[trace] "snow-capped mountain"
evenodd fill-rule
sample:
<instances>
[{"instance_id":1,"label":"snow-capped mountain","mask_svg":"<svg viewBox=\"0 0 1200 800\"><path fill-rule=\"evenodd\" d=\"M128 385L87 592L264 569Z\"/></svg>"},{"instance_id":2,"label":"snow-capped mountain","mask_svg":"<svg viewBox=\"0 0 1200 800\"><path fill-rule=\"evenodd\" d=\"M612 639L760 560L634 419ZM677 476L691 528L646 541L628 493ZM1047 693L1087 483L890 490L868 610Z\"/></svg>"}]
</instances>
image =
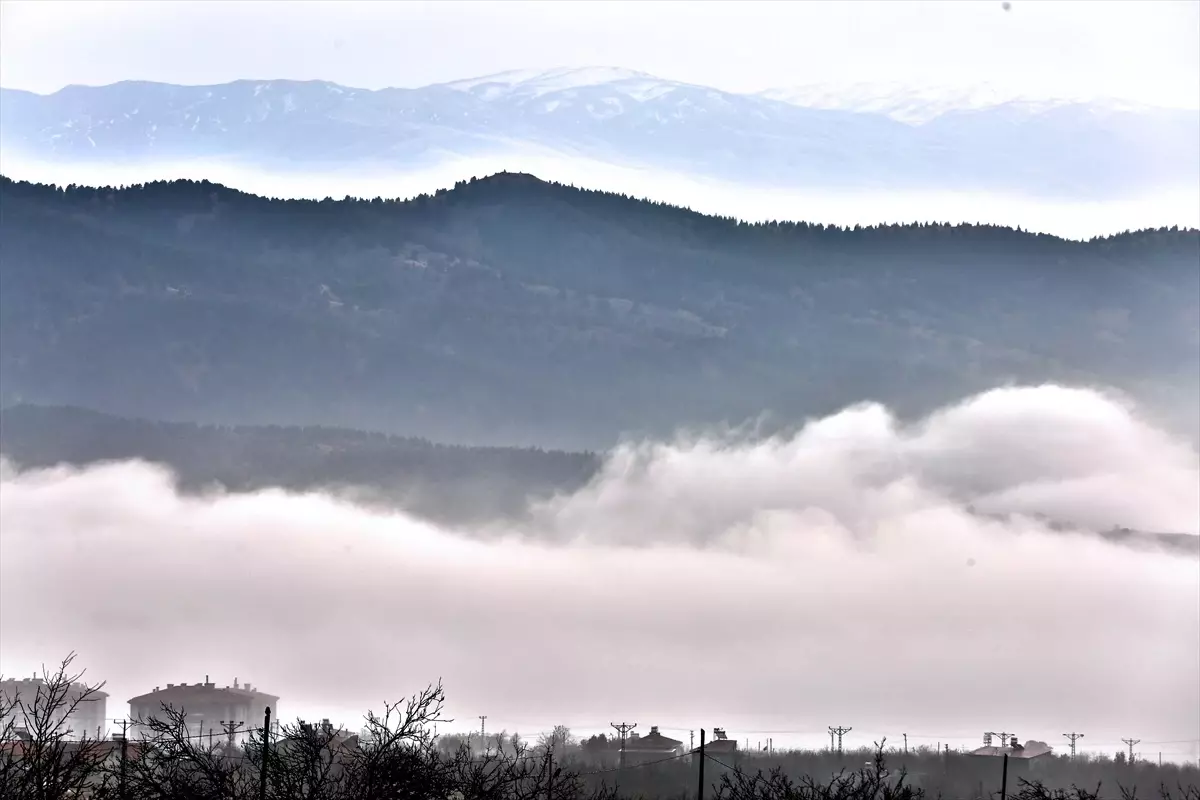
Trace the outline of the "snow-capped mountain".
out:
<instances>
[{"instance_id":1,"label":"snow-capped mountain","mask_svg":"<svg viewBox=\"0 0 1200 800\"><path fill-rule=\"evenodd\" d=\"M1050 94L1031 96L992 84L915 87L895 82L865 83L835 83L825 82L770 89L759 93L760 97L784 102L801 107L883 114L901 122L912 124L924 124L945 114L962 111L978 111L1007 105L1029 114L1041 113L1056 108L1074 105L1086 105L1097 110L1147 113L1154 110L1151 106L1111 97L1073 97Z\"/></svg>"},{"instance_id":2,"label":"snow-capped mountain","mask_svg":"<svg viewBox=\"0 0 1200 800\"><path fill-rule=\"evenodd\" d=\"M581 110L594 119L603 120L651 105L667 107L672 96L678 94L677 106L686 108L694 104L685 96L694 93L706 93L709 101L719 102L723 93L703 87L661 79L646 73L615 67L591 67L547 70L517 70L443 84L430 88L445 88L465 93L484 103L506 105L541 114L550 114L574 109Z\"/></svg>"},{"instance_id":3,"label":"snow-capped mountain","mask_svg":"<svg viewBox=\"0 0 1200 800\"><path fill-rule=\"evenodd\" d=\"M1031 104L984 91L957 95L896 87L778 90L757 94L735 94L614 67L511 72L413 89L362 90L321 81L241 81L209 87L130 82L98 87L71 86L47 96L5 89L0 96L0 145L6 157L39 161L100 161L109 163L225 158L272 169L362 166L407 168L433 160L503 154L520 145L627 166L652 167L728 180L811 189L918 189L996 191L1096 198L1166 185L1194 187L1200 182L1200 112L1117 107L1067 101Z\"/></svg>"},{"instance_id":4,"label":"snow-capped mountain","mask_svg":"<svg viewBox=\"0 0 1200 800\"><path fill-rule=\"evenodd\" d=\"M485 101L504 99L536 100L544 95L596 87L604 87L618 94L639 102L654 99L682 84L663 80L646 73L615 67L593 67L589 68L563 68L551 70L517 70L442 84L446 88L467 92Z\"/></svg>"}]
</instances>

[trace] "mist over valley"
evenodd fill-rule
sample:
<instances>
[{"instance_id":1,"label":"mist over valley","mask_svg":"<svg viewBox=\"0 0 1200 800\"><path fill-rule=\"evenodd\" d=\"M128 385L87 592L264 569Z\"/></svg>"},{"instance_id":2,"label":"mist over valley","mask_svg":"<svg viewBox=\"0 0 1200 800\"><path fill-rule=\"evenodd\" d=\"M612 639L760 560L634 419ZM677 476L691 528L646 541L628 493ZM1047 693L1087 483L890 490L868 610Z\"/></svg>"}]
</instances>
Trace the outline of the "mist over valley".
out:
<instances>
[{"instance_id":1,"label":"mist over valley","mask_svg":"<svg viewBox=\"0 0 1200 800\"><path fill-rule=\"evenodd\" d=\"M624 2L259 2L3 0L0 28L0 798L46 800L1200 800L1200 2Z\"/></svg>"}]
</instances>

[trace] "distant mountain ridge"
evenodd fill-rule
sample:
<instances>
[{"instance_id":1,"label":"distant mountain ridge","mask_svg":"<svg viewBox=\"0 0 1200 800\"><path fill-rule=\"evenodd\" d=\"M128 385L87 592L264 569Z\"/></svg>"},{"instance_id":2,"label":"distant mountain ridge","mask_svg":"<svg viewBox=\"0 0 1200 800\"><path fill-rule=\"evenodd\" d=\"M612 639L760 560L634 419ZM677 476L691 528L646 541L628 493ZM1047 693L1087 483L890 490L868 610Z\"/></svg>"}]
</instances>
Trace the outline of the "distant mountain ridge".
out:
<instances>
[{"instance_id":1,"label":"distant mountain ridge","mask_svg":"<svg viewBox=\"0 0 1200 800\"><path fill-rule=\"evenodd\" d=\"M0 400L7 404L81 405L125 416L247 424L335 425L413 434L456 443L527 443L567 449L607 447L621 435L669 435L682 427L738 424L767 412L785 425L874 398L909 416L1003 383L1052 381L1115 386L1159 409L1170 408L1192 421L1200 390L1200 231L1164 229L1077 242L992 226L908 225L845 228L801 223L748 224L612 194L549 184L527 175L501 174L410 200L283 201L261 198L209 183L178 181L119 189L55 188L0 179Z\"/></svg>"},{"instance_id":2,"label":"distant mountain ridge","mask_svg":"<svg viewBox=\"0 0 1200 800\"><path fill-rule=\"evenodd\" d=\"M1058 102L1038 105L1009 102L958 107L927 98L918 102L899 91L894 97L838 100L827 93L793 90L738 95L613 67L512 72L412 89L362 90L322 81L243 81L211 86L188 86L132 81L97 87L71 86L47 96L0 89L0 146L8 157L35 160L125 162L225 159L281 170L357 167L407 169L453 157L502 156L523 145L628 166L661 168L720 179L810 189L989 191L1095 200L1166 186L1191 190L1200 180L1200 111ZM916 115L921 125L897 121Z\"/></svg>"},{"instance_id":3,"label":"distant mountain ridge","mask_svg":"<svg viewBox=\"0 0 1200 800\"><path fill-rule=\"evenodd\" d=\"M1116 112L1151 113L1165 111L1196 111L1194 108L1159 106L1112 97L1072 97L1047 93L1035 96L988 84L953 86L949 85L915 87L898 83L859 82L855 83L832 83L824 82L773 88L760 92L759 96L791 103L799 107L878 113L911 125L921 125L948 114L1006 106L1033 115L1068 106L1085 106L1100 114Z\"/></svg>"}]
</instances>

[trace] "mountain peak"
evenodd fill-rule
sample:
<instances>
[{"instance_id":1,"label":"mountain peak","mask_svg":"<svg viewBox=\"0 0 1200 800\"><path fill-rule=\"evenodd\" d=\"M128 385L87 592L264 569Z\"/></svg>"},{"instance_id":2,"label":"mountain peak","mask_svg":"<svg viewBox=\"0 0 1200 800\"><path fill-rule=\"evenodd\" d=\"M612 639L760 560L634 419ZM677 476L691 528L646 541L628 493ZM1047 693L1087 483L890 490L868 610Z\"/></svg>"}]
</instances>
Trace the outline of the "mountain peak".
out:
<instances>
[{"instance_id":1,"label":"mountain peak","mask_svg":"<svg viewBox=\"0 0 1200 800\"><path fill-rule=\"evenodd\" d=\"M503 186L549 186L550 183L530 173L501 171L480 177L473 178L468 181L459 181L458 186L473 184Z\"/></svg>"}]
</instances>

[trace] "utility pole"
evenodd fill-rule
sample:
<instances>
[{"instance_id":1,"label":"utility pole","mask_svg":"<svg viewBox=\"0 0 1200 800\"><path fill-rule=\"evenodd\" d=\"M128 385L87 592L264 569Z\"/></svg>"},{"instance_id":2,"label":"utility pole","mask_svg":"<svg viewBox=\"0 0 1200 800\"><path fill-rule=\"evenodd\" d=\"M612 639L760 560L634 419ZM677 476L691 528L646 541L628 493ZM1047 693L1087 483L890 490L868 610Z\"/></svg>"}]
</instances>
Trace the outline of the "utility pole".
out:
<instances>
[{"instance_id":1,"label":"utility pole","mask_svg":"<svg viewBox=\"0 0 1200 800\"><path fill-rule=\"evenodd\" d=\"M998 732L996 735L1000 736L1001 748L1009 747L1008 741L1010 736L1015 735L1005 732Z\"/></svg>"},{"instance_id":2,"label":"utility pole","mask_svg":"<svg viewBox=\"0 0 1200 800\"><path fill-rule=\"evenodd\" d=\"M267 796L268 781L269 739L271 728L271 710L269 706L265 708L264 721L262 732L262 761L260 769L260 783L259 800L266 800Z\"/></svg>"},{"instance_id":3,"label":"utility pole","mask_svg":"<svg viewBox=\"0 0 1200 800\"><path fill-rule=\"evenodd\" d=\"M907 733L903 734L904 744L904 753L906 757L908 753Z\"/></svg>"},{"instance_id":4,"label":"utility pole","mask_svg":"<svg viewBox=\"0 0 1200 800\"><path fill-rule=\"evenodd\" d=\"M1070 749L1071 759L1074 760L1076 756L1076 741L1081 738L1084 738L1084 734L1072 732L1073 733L1065 733L1062 735L1070 740Z\"/></svg>"},{"instance_id":5,"label":"utility pole","mask_svg":"<svg viewBox=\"0 0 1200 800\"><path fill-rule=\"evenodd\" d=\"M1007 780L1008 762L1009 758L1007 752L1003 756L1002 775L1001 800L1007 800Z\"/></svg>"},{"instance_id":6,"label":"utility pole","mask_svg":"<svg viewBox=\"0 0 1200 800\"><path fill-rule=\"evenodd\" d=\"M246 723L243 721L236 721L232 720L228 721L222 720L220 722L227 737L230 749L234 746L238 730Z\"/></svg>"},{"instance_id":7,"label":"utility pole","mask_svg":"<svg viewBox=\"0 0 1200 800\"><path fill-rule=\"evenodd\" d=\"M829 730L831 734L831 749L832 747L832 738L836 733L837 741L837 751L839 755L842 755L842 739L843 735L851 731L851 727L836 726L838 727L829 726Z\"/></svg>"},{"instance_id":8,"label":"utility pole","mask_svg":"<svg viewBox=\"0 0 1200 800\"><path fill-rule=\"evenodd\" d=\"M121 745L120 760L119 785L118 795L121 800L125 798L127 754L127 721L123 719L122 721Z\"/></svg>"},{"instance_id":9,"label":"utility pole","mask_svg":"<svg viewBox=\"0 0 1200 800\"><path fill-rule=\"evenodd\" d=\"M623 723L610 723L611 726L618 731L620 737L619 766L624 768L625 756L625 745L627 734L637 727L637 723ZM703 730L701 736L703 742Z\"/></svg>"},{"instance_id":10,"label":"utility pole","mask_svg":"<svg viewBox=\"0 0 1200 800\"><path fill-rule=\"evenodd\" d=\"M698 800L704 800L704 778L705 756L705 729L700 729L699 767L698 774Z\"/></svg>"},{"instance_id":11,"label":"utility pole","mask_svg":"<svg viewBox=\"0 0 1200 800\"><path fill-rule=\"evenodd\" d=\"M1128 738L1123 738L1122 741L1129 746L1129 763L1131 766L1134 762L1134 754L1133 747L1141 741L1140 739Z\"/></svg>"},{"instance_id":12,"label":"utility pole","mask_svg":"<svg viewBox=\"0 0 1200 800\"><path fill-rule=\"evenodd\" d=\"M554 773L553 754L553 742L552 740L547 750L548 764L547 795L547 800L552 800L552 793Z\"/></svg>"},{"instance_id":13,"label":"utility pole","mask_svg":"<svg viewBox=\"0 0 1200 800\"><path fill-rule=\"evenodd\" d=\"M485 756L488 749L485 731L485 722L488 715L480 715L479 718L481 721L481 747L483 747L485 751Z\"/></svg>"},{"instance_id":14,"label":"utility pole","mask_svg":"<svg viewBox=\"0 0 1200 800\"><path fill-rule=\"evenodd\" d=\"M695 750L695 741L694 743L695 735L695 731L689 731L689 751Z\"/></svg>"}]
</instances>

